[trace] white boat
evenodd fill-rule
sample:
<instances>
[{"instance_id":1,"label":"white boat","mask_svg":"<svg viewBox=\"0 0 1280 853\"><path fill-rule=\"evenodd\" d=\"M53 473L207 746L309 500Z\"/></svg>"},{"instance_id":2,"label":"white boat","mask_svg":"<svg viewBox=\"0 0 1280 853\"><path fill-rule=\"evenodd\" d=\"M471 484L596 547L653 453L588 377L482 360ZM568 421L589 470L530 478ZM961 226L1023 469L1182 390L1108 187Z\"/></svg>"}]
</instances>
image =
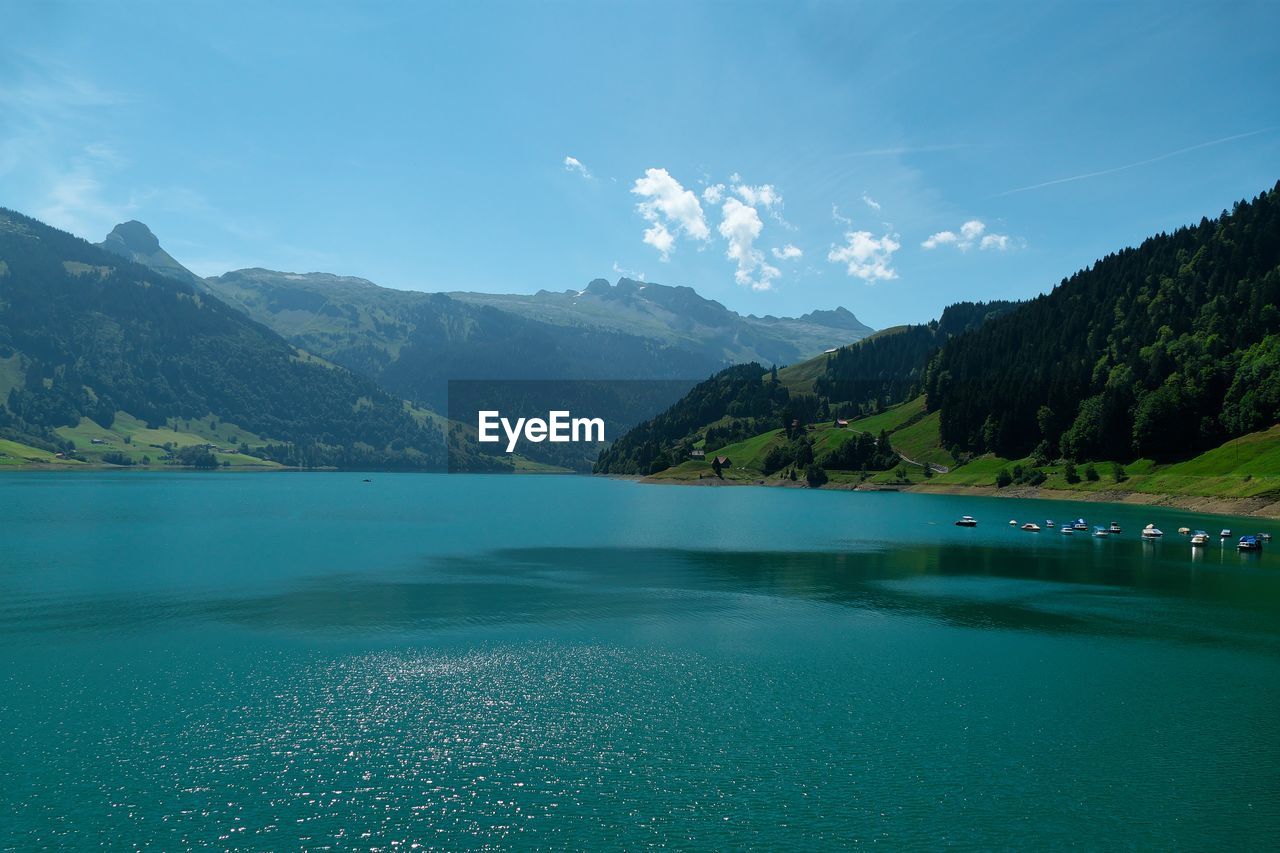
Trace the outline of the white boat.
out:
<instances>
[{"instance_id":1,"label":"white boat","mask_svg":"<svg viewBox=\"0 0 1280 853\"><path fill-rule=\"evenodd\" d=\"M1045 520L1044 527L1052 529L1056 526L1054 521L1050 520Z\"/></svg>"},{"instance_id":2,"label":"white boat","mask_svg":"<svg viewBox=\"0 0 1280 853\"><path fill-rule=\"evenodd\" d=\"M1180 527L1177 532L1181 535L1189 535L1191 532L1190 528L1186 527Z\"/></svg>"},{"instance_id":3,"label":"white boat","mask_svg":"<svg viewBox=\"0 0 1280 853\"><path fill-rule=\"evenodd\" d=\"M1157 528L1155 528L1153 524L1149 524L1142 532L1141 535L1143 539L1156 539L1164 535L1162 531Z\"/></svg>"},{"instance_id":4,"label":"white boat","mask_svg":"<svg viewBox=\"0 0 1280 853\"><path fill-rule=\"evenodd\" d=\"M1029 522L1022 525L1021 528L1022 530L1030 532L1040 532L1041 529L1040 526L1034 523Z\"/></svg>"},{"instance_id":5,"label":"white boat","mask_svg":"<svg viewBox=\"0 0 1280 853\"><path fill-rule=\"evenodd\" d=\"M1238 551L1261 551L1262 546L1260 537L1255 535L1246 535L1239 538L1238 547Z\"/></svg>"},{"instance_id":6,"label":"white boat","mask_svg":"<svg viewBox=\"0 0 1280 853\"><path fill-rule=\"evenodd\" d=\"M1018 524L1016 520L1011 519L1009 522L1010 527L1011 526L1017 526L1017 523Z\"/></svg>"},{"instance_id":7,"label":"white boat","mask_svg":"<svg viewBox=\"0 0 1280 853\"><path fill-rule=\"evenodd\" d=\"M1104 538L1110 536L1110 531L1106 528L1102 526L1095 526L1092 536L1099 538Z\"/></svg>"},{"instance_id":8,"label":"white boat","mask_svg":"<svg viewBox=\"0 0 1280 853\"><path fill-rule=\"evenodd\" d=\"M1060 533L1066 535L1073 535L1074 531L1073 526L1069 523L1064 523L1060 528Z\"/></svg>"},{"instance_id":9,"label":"white boat","mask_svg":"<svg viewBox=\"0 0 1280 853\"><path fill-rule=\"evenodd\" d=\"M1122 533L1122 529L1118 523L1114 521L1112 521L1109 526L1109 532L1113 534L1118 534Z\"/></svg>"},{"instance_id":10,"label":"white boat","mask_svg":"<svg viewBox=\"0 0 1280 853\"><path fill-rule=\"evenodd\" d=\"M1208 540L1208 534L1204 531L1196 531L1191 537L1191 544L1193 547L1204 546Z\"/></svg>"},{"instance_id":11,"label":"white boat","mask_svg":"<svg viewBox=\"0 0 1280 853\"><path fill-rule=\"evenodd\" d=\"M1075 521L1073 526L1074 530L1081 531L1087 531L1088 528L1083 518L1080 518Z\"/></svg>"},{"instance_id":12,"label":"white boat","mask_svg":"<svg viewBox=\"0 0 1280 853\"><path fill-rule=\"evenodd\" d=\"M978 522L971 516L966 515L955 522L955 526L970 527L976 527Z\"/></svg>"},{"instance_id":13,"label":"white boat","mask_svg":"<svg viewBox=\"0 0 1280 853\"><path fill-rule=\"evenodd\" d=\"M1231 537L1232 533L1231 529L1223 529L1220 533L1220 538L1225 539Z\"/></svg>"}]
</instances>

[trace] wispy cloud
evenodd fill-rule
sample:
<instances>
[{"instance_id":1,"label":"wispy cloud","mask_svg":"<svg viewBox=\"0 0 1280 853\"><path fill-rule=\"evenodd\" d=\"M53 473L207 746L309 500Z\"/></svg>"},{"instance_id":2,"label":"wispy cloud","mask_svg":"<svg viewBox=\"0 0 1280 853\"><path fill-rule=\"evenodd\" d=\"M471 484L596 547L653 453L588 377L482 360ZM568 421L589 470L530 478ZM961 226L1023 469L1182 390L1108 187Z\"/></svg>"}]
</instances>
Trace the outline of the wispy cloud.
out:
<instances>
[{"instance_id":1,"label":"wispy cloud","mask_svg":"<svg viewBox=\"0 0 1280 853\"><path fill-rule=\"evenodd\" d=\"M1079 174L1034 184L1009 190L996 194L993 198L1001 197L1072 182L1104 176L1151 164L1199 150L1270 132L1274 127L1262 129L1215 139L1123 165L1096 171Z\"/></svg>"},{"instance_id":2,"label":"wispy cloud","mask_svg":"<svg viewBox=\"0 0 1280 853\"><path fill-rule=\"evenodd\" d=\"M623 267L615 260L612 265L612 270L615 274L638 281L646 281L646 275L644 272L630 269Z\"/></svg>"},{"instance_id":3,"label":"wispy cloud","mask_svg":"<svg viewBox=\"0 0 1280 853\"><path fill-rule=\"evenodd\" d=\"M803 252L799 247L789 243L780 248L775 247L770 250L774 258L785 261L798 259L803 256Z\"/></svg>"},{"instance_id":4,"label":"wispy cloud","mask_svg":"<svg viewBox=\"0 0 1280 853\"><path fill-rule=\"evenodd\" d=\"M581 161L574 157L570 156L566 156L563 161L563 166L566 171L578 174L585 179L592 179L593 175Z\"/></svg>"},{"instance_id":5,"label":"wispy cloud","mask_svg":"<svg viewBox=\"0 0 1280 853\"><path fill-rule=\"evenodd\" d=\"M870 197L868 193L864 191L861 196L862 201L870 208L877 211L881 210L881 204Z\"/></svg>"}]
</instances>

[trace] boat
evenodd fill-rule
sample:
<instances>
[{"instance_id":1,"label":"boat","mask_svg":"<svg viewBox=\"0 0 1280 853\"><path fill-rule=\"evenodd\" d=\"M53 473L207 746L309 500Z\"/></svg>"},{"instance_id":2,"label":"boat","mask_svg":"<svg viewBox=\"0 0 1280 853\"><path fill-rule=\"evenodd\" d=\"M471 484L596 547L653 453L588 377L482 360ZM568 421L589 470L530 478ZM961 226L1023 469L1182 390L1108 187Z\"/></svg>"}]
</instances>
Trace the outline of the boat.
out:
<instances>
[{"instance_id":1,"label":"boat","mask_svg":"<svg viewBox=\"0 0 1280 853\"><path fill-rule=\"evenodd\" d=\"M1146 540L1152 540L1157 539L1163 536L1163 532L1152 525L1148 525L1141 533L1141 537Z\"/></svg>"},{"instance_id":2,"label":"boat","mask_svg":"<svg viewBox=\"0 0 1280 853\"><path fill-rule=\"evenodd\" d=\"M1051 520L1045 520L1044 527L1052 529L1056 526L1055 522Z\"/></svg>"},{"instance_id":3,"label":"boat","mask_svg":"<svg viewBox=\"0 0 1280 853\"><path fill-rule=\"evenodd\" d=\"M1189 535L1191 532L1190 528L1186 527L1180 527L1177 532L1181 535Z\"/></svg>"},{"instance_id":4,"label":"boat","mask_svg":"<svg viewBox=\"0 0 1280 853\"><path fill-rule=\"evenodd\" d=\"M1270 542L1272 539L1272 534L1268 533L1261 533L1259 535L1263 542Z\"/></svg>"},{"instance_id":5,"label":"boat","mask_svg":"<svg viewBox=\"0 0 1280 853\"><path fill-rule=\"evenodd\" d=\"M1009 522L1010 527L1011 526L1017 526L1017 523L1018 524L1016 520L1011 519Z\"/></svg>"},{"instance_id":6,"label":"boat","mask_svg":"<svg viewBox=\"0 0 1280 853\"><path fill-rule=\"evenodd\" d=\"M1105 527L1099 525L1094 527L1093 535L1094 537L1103 538L1110 536L1110 531Z\"/></svg>"},{"instance_id":7,"label":"boat","mask_svg":"<svg viewBox=\"0 0 1280 853\"><path fill-rule=\"evenodd\" d=\"M1223 529L1220 533L1220 538L1225 539L1231 537L1232 533L1231 529Z\"/></svg>"},{"instance_id":8,"label":"boat","mask_svg":"<svg viewBox=\"0 0 1280 853\"><path fill-rule=\"evenodd\" d=\"M1192 547L1203 546L1208 542L1208 534L1204 531L1200 530L1192 534L1191 539L1191 543Z\"/></svg>"},{"instance_id":9,"label":"boat","mask_svg":"<svg viewBox=\"0 0 1280 853\"><path fill-rule=\"evenodd\" d=\"M1243 552L1248 551L1260 551L1262 547L1259 537L1254 535L1245 535L1240 537L1238 544L1238 550Z\"/></svg>"},{"instance_id":10,"label":"boat","mask_svg":"<svg viewBox=\"0 0 1280 853\"><path fill-rule=\"evenodd\" d=\"M966 515L955 522L955 526L968 527L976 527L978 522L971 516Z\"/></svg>"},{"instance_id":11,"label":"boat","mask_svg":"<svg viewBox=\"0 0 1280 853\"><path fill-rule=\"evenodd\" d=\"M1021 528L1022 530L1030 532L1040 532L1041 529L1040 526L1034 523L1029 522L1022 525Z\"/></svg>"},{"instance_id":12,"label":"boat","mask_svg":"<svg viewBox=\"0 0 1280 853\"><path fill-rule=\"evenodd\" d=\"M1063 523L1060 528L1060 533L1066 535L1070 535L1074 534L1074 530L1072 524L1068 522L1069 523Z\"/></svg>"},{"instance_id":13,"label":"boat","mask_svg":"<svg viewBox=\"0 0 1280 853\"><path fill-rule=\"evenodd\" d=\"M1074 522L1073 529L1079 531L1087 531L1088 528L1083 518L1079 518Z\"/></svg>"},{"instance_id":14,"label":"boat","mask_svg":"<svg viewBox=\"0 0 1280 853\"><path fill-rule=\"evenodd\" d=\"M1118 523L1114 521L1112 521L1109 526L1109 532L1113 534L1118 534L1122 533L1122 529Z\"/></svg>"}]
</instances>

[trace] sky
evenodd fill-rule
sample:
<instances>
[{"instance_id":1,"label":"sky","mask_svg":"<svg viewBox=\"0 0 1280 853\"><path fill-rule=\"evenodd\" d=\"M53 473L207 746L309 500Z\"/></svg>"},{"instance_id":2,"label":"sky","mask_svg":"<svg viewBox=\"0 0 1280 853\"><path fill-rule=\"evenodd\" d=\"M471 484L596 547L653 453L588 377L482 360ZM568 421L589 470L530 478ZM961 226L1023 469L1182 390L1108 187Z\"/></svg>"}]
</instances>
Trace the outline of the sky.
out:
<instances>
[{"instance_id":1,"label":"sky","mask_svg":"<svg viewBox=\"0 0 1280 853\"><path fill-rule=\"evenodd\" d=\"M527 293L580 288L599 277L687 285L741 313L791 315L843 305L875 328L929 320L954 301L1032 297L1109 252L1222 211L1280 180L1280 4L1274 3L637 3L81 3L0 1L0 203L95 242L124 219L146 221L172 255L203 276L251 266L360 276L394 288Z\"/></svg>"}]
</instances>

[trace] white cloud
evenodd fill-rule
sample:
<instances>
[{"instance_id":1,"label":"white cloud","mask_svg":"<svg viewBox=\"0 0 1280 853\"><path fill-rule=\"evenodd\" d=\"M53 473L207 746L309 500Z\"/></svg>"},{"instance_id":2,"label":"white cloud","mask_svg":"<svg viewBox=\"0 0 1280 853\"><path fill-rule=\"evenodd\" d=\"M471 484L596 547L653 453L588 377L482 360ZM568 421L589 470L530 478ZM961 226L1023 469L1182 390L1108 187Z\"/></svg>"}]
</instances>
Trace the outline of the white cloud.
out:
<instances>
[{"instance_id":1,"label":"white cloud","mask_svg":"<svg viewBox=\"0 0 1280 853\"><path fill-rule=\"evenodd\" d=\"M575 157L570 156L566 156L563 161L563 166L566 171L571 172L576 172L584 178L589 179L593 177L585 165Z\"/></svg>"},{"instance_id":2,"label":"white cloud","mask_svg":"<svg viewBox=\"0 0 1280 853\"><path fill-rule=\"evenodd\" d=\"M738 268L735 274L735 282L759 291L771 290L773 280L780 276L780 270L767 263L762 252L754 248L754 243L764 227L756 209L743 203L736 198L728 198L722 208L722 220L718 228L719 233L729 243L725 254L728 258L737 262Z\"/></svg>"},{"instance_id":3,"label":"white cloud","mask_svg":"<svg viewBox=\"0 0 1280 853\"><path fill-rule=\"evenodd\" d=\"M802 250L793 244L787 244L780 249L776 247L771 249L771 253L776 259L783 260L792 260L797 259L803 256Z\"/></svg>"},{"instance_id":4,"label":"white cloud","mask_svg":"<svg viewBox=\"0 0 1280 853\"><path fill-rule=\"evenodd\" d=\"M709 204L718 205L723 199L723 194L725 189L725 185L721 183L705 187L702 193L702 199Z\"/></svg>"},{"instance_id":5,"label":"white cloud","mask_svg":"<svg viewBox=\"0 0 1280 853\"><path fill-rule=\"evenodd\" d=\"M862 201L869 207L878 212L881 208L881 204L870 197L868 193L864 191L861 196Z\"/></svg>"},{"instance_id":6,"label":"white cloud","mask_svg":"<svg viewBox=\"0 0 1280 853\"><path fill-rule=\"evenodd\" d=\"M892 256L901 246L896 235L886 234L877 238L869 231L850 231L845 234L846 244L841 246L833 245L828 255L828 260L834 263L845 264L849 275L860 278L869 283L879 280L890 280L898 278L897 273L892 267Z\"/></svg>"},{"instance_id":7,"label":"white cloud","mask_svg":"<svg viewBox=\"0 0 1280 853\"><path fill-rule=\"evenodd\" d=\"M958 233L948 230L936 232L921 243L922 248L930 250L943 246L953 246L962 251L967 251L976 244L980 250L994 249L1000 251L1004 251L1012 247L1013 241L1007 234L986 233L986 224L974 218L965 222L961 225Z\"/></svg>"},{"instance_id":8,"label":"white cloud","mask_svg":"<svg viewBox=\"0 0 1280 853\"><path fill-rule=\"evenodd\" d=\"M674 247L675 237L661 222L653 224L644 231L643 242L652 246L660 252L662 261L667 261Z\"/></svg>"},{"instance_id":9,"label":"white cloud","mask_svg":"<svg viewBox=\"0 0 1280 853\"><path fill-rule=\"evenodd\" d=\"M840 213L837 205L833 203L831 209L832 220L837 223L846 226L852 226L853 222L851 218L844 216Z\"/></svg>"},{"instance_id":10,"label":"white cloud","mask_svg":"<svg viewBox=\"0 0 1280 853\"><path fill-rule=\"evenodd\" d=\"M962 248L970 244L982 234L985 230L985 224L978 220L969 220L962 224L961 229L961 240Z\"/></svg>"},{"instance_id":11,"label":"white cloud","mask_svg":"<svg viewBox=\"0 0 1280 853\"><path fill-rule=\"evenodd\" d=\"M958 237L954 232L945 230L935 233L922 242L922 247L929 250L945 245L957 243Z\"/></svg>"},{"instance_id":12,"label":"white cloud","mask_svg":"<svg viewBox=\"0 0 1280 853\"><path fill-rule=\"evenodd\" d=\"M782 203L781 196L773 186L769 184L753 186L738 182L733 188L734 193L740 197L745 204L755 207L771 208Z\"/></svg>"},{"instance_id":13,"label":"white cloud","mask_svg":"<svg viewBox=\"0 0 1280 853\"><path fill-rule=\"evenodd\" d=\"M645 176L636 180L630 192L645 199L637 204L637 211L652 225L645 231L643 240L661 253L663 261L667 261L674 248L676 233L704 242L711 237L698 197L691 191L686 189L664 169L652 168L646 170Z\"/></svg>"}]
</instances>

